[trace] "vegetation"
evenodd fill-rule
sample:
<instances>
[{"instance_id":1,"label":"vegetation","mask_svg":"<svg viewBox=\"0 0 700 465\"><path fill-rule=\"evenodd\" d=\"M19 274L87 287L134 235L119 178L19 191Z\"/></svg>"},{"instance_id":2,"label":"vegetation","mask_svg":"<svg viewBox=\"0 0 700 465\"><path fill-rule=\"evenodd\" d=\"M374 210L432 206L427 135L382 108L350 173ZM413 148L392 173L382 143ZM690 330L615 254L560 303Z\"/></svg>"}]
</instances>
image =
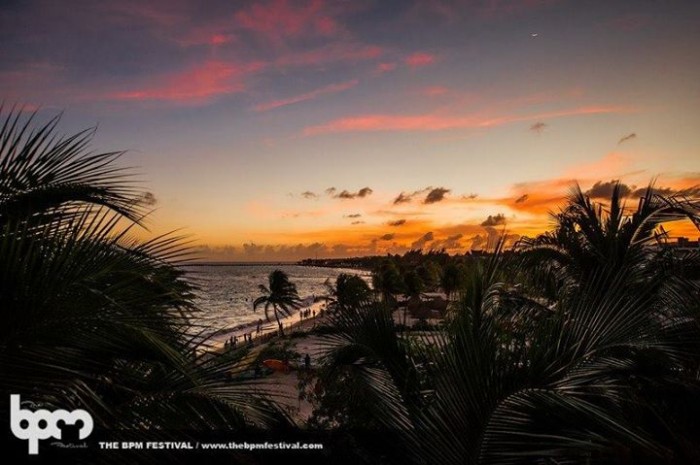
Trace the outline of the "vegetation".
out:
<instances>
[{"instance_id":1,"label":"vegetation","mask_svg":"<svg viewBox=\"0 0 700 465\"><path fill-rule=\"evenodd\" d=\"M227 383L222 380L234 361L202 356L208 344L198 335L201 331L189 319L197 311L192 304L192 286L171 263L188 258L188 251L180 237L168 235L140 243L131 232L144 226L149 197L139 190L131 172L115 165L121 153L90 153L89 146L93 131L86 131L64 138L56 134L57 117L42 125L36 125L34 116L11 110L0 115L0 257L0 395L7 400L12 393L21 393L48 409L87 408L92 414L97 428L112 430L115 440L133 430L149 429L155 437L167 437L175 431L211 431L265 428L288 423L285 415L264 397L260 387ZM0 415L8 419L6 402Z\"/></svg>"},{"instance_id":2,"label":"vegetation","mask_svg":"<svg viewBox=\"0 0 700 465\"><path fill-rule=\"evenodd\" d=\"M667 247L664 224L685 218L700 226L699 199L662 195L650 186L632 209L627 207L620 188L615 188L608 203L595 203L576 187L558 215L554 231L520 243L510 252L500 243L492 253L455 256L434 252L362 259L373 268L373 292L362 278L342 273L328 289L329 324L317 332L325 347L323 359L300 377L301 395L315 407L306 429L326 432L351 461L368 463L541 464L682 464L699 462L700 368L700 314L699 253L677 254ZM89 153L90 130L68 137L55 136L58 117L34 129L34 117L5 112L0 127L0 396L30 392L33 401L51 409L87 408L98 426L125 437L144 428L157 437L182 439L195 432L282 431L293 423L257 379L252 381L244 356L258 362L266 357L299 357L288 340L255 354L245 348L219 356L211 353L199 327L193 323L192 285L173 264L189 257L181 237L167 235L142 243L131 232L144 227L150 196L138 190L130 172L115 165L120 153ZM406 332L393 315L402 297L420 301L422 294L442 290L451 303L443 324ZM263 306L267 320L289 314L301 303L295 286L283 271L272 272L253 308Z\"/></svg>"},{"instance_id":3,"label":"vegetation","mask_svg":"<svg viewBox=\"0 0 700 465\"><path fill-rule=\"evenodd\" d=\"M287 316L291 314L293 310L301 306L301 302L295 284L291 283L287 274L280 270L275 270L269 274L269 288L264 285L259 285L259 289L263 294L254 301L253 306L254 311L258 306L262 305L264 309L266 319L270 322L269 308L272 307L274 316L279 327L280 335L284 334L283 327L279 318L280 314Z\"/></svg>"},{"instance_id":4,"label":"vegetation","mask_svg":"<svg viewBox=\"0 0 700 465\"><path fill-rule=\"evenodd\" d=\"M328 347L324 368L317 373L322 389L315 389L316 423L352 434L359 423L382 433L399 432L391 460L423 463L692 463L700 459L696 418L700 411L698 370L700 339L698 320L700 287L680 271L698 267L698 254L678 255L666 247L661 223L687 218L697 223L700 207L697 199L661 196L650 187L632 212L624 207L619 189L615 189L608 204L595 204L577 188L557 218L557 230L519 245L518 253L505 253L500 245L492 254L458 262L460 256L446 263L442 276L443 290L461 295L453 307L445 330L403 334L391 318L391 307L371 303L334 318L335 333L326 336ZM388 258L375 270L375 282L383 292L383 302L391 303L390 293L417 293L416 272L406 261ZM403 288L386 286L397 275L405 277ZM358 440L368 451L377 446L370 440Z\"/></svg>"}]
</instances>

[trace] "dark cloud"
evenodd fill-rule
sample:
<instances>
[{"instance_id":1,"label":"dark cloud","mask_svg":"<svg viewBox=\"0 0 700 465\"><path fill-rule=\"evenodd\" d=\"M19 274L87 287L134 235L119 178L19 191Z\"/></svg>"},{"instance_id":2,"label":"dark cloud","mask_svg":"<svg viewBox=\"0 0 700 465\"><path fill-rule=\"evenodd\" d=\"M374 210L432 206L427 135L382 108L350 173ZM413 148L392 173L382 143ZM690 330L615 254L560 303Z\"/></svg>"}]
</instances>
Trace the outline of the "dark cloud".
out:
<instances>
[{"instance_id":1,"label":"dark cloud","mask_svg":"<svg viewBox=\"0 0 700 465\"><path fill-rule=\"evenodd\" d=\"M318 197L319 196L315 193L310 191L305 191L301 193L301 196L306 199L314 199Z\"/></svg>"},{"instance_id":2,"label":"dark cloud","mask_svg":"<svg viewBox=\"0 0 700 465\"><path fill-rule=\"evenodd\" d=\"M364 187L356 192L352 192L344 190L337 194L333 195L334 198L345 199L363 198L368 196L372 194L373 190L368 187Z\"/></svg>"},{"instance_id":3,"label":"dark cloud","mask_svg":"<svg viewBox=\"0 0 700 465\"><path fill-rule=\"evenodd\" d=\"M243 250L244 254L249 255L256 255L261 254L265 251L265 247L261 245L258 245L254 243L244 243L243 246Z\"/></svg>"},{"instance_id":4,"label":"dark cloud","mask_svg":"<svg viewBox=\"0 0 700 465\"><path fill-rule=\"evenodd\" d=\"M398 204L411 202L412 198L410 194L406 194L402 192L394 199L393 204Z\"/></svg>"},{"instance_id":5,"label":"dark cloud","mask_svg":"<svg viewBox=\"0 0 700 465\"><path fill-rule=\"evenodd\" d=\"M354 221L350 223L352 224L350 225L354 225L363 224L366 222L362 221Z\"/></svg>"},{"instance_id":6,"label":"dark cloud","mask_svg":"<svg viewBox=\"0 0 700 465\"><path fill-rule=\"evenodd\" d=\"M645 195L649 186L641 187L637 187L633 185L629 185L619 182L619 180L613 180L605 182L601 181L596 182L585 194L592 198L599 199L609 199L612 194L615 184L620 183L620 192L622 197L628 197L637 198ZM688 188L681 189L677 189L666 187L652 187L652 193L658 195L669 196L678 195L690 197L696 197L700 196L700 185L696 185Z\"/></svg>"},{"instance_id":7,"label":"dark cloud","mask_svg":"<svg viewBox=\"0 0 700 465\"><path fill-rule=\"evenodd\" d=\"M452 190L440 187L439 188L435 188L430 191L425 198L423 203L428 204L436 203L441 201L445 198L446 194L450 193Z\"/></svg>"},{"instance_id":8,"label":"dark cloud","mask_svg":"<svg viewBox=\"0 0 700 465\"><path fill-rule=\"evenodd\" d=\"M430 186L425 188L421 189L408 193L403 191L394 199L393 203L396 204L407 203L412 201L414 197L424 194L434 189Z\"/></svg>"},{"instance_id":9,"label":"dark cloud","mask_svg":"<svg viewBox=\"0 0 700 465\"><path fill-rule=\"evenodd\" d=\"M406 222L406 220L404 219L398 219L400 220L391 221L387 223L389 226L396 227L404 225Z\"/></svg>"},{"instance_id":10,"label":"dark cloud","mask_svg":"<svg viewBox=\"0 0 700 465\"><path fill-rule=\"evenodd\" d=\"M668 196L678 195L682 196L691 197L700 197L700 185L696 185L691 187L683 189L663 188L652 188L652 193L657 195ZM634 189L630 194L630 196L635 197L640 197L646 194L647 187Z\"/></svg>"},{"instance_id":11,"label":"dark cloud","mask_svg":"<svg viewBox=\"0 0 700 465\"><path fill-rule=\"evenodd\" d=\"M504 225L506 221L505 215L500 213L496 215L489 215L487 219L481 223L481 226L487 227L491 227L495 226Z\"/></svg>"},{"instance_id":12,"label":"dark cloud","mask_svg":"<svg viewBox=\"0 0 700 465\"><path fill-rule=\"evenodd\" d=\"M632 192L632 188L631 188L624 183L619 183L619 180L610 180L612 181L605 182L597 181L589 190L584 193L592 198L610 198L611 195L616 184L620 184L620 194L624 197L628 196Z\"/></svg>"},{"instance_id":13,"label":"dark cloud","mask_svg":"<svg viewBox=\"0 0 700 465\"><path fill-rule=\"evenodd\" d=\"M434 236L433 232L429 232L427 233L426 233L417 240L411 244L411 249L423 249L427 243L432 241L434 240Z\"/></svg>"},{"instance_id":14,"label":"dark cloud","mask_svg":"<svg viewBox=\"0 0 700 465\"><path fill-rule=\"evenodd\" d=\"M477 198L478 198L478 194L475 194L471 193L473 194L463 195L462 198L464 200L473 200Z\"/></svg>"},{"instance_id":15,"label":"dark cloud","mask_svg":"<svg viewBox=\"0 0 700 465\"><path fill-rule=\"evenodd\" d=\"M352 214L344 215L345 218L360 218L362 215L359 213L356 213Z\"/></svg>"},{"instance_id":16,"label":"dark cloud","mask_svg":"<svg viewBox=\"0 0 700 465\"><path fill-rule=\"evenodd\" d=\"M433 243L431 248L435 250L439 250L443 249L448 250L461 249L465 246L459 241L465 236L458 232L457 234L452 235L443 240L436 241Z\"/></svg>"},{"instance_id":17,"label":"dark cloud","mask_svg":"<svg viewBox=\"0 0 700 465\"><path fill-rule=\"evenodd\" d=\"M364 187L357 192L357 196L361 198L365 197L372 194L373 192L373 190L372 189L368 187Z\"/></svg>"},{"instance_id":18,"label":"dark cloud","mask_svg":"<svg viewBox=\"0 0 700 465\"><path fill-rule=\"evenodd\" d=\"M353 199L357 196L356 195L355 193L351 193L345 189L338 194L334 196L335 198L346 199Z\"/></svg>"},{"instance_id":19,"label":"dark cloud","mask_svg":"<svg viewBox=\"0 0 700 465\"><path fill-rule=\"evenodd\" d=\"M516 199L514 202L514 203L519 204L525 202L529 197L529 195L528 194L524 194Z\"/></svg>"},{"instance_id":20,"label":"dark cloud","mask_svg":"<svg viewBox=\"0 0 700 465\"><path fill-rule=\"evenodd\" d=\"M157 199L153 193L149 192L145 192L142 197L142 203L148 206L152 206L156 204L157 203Z\"/></svg>"},{"instance_id":21,"label":"dark cloud","mask_svg":"<svg viewBox=\"0 0 700 465\"><path fill-rule=\"evenodd\" d=\"M636 132L635 134L634 132L626 135L619 139L618 144L619 145L630 140L637 138Z\"/></svg>"},{"instance_id":22,"label":"dark cloud","mask_svg":"<svg viewBox=\"0 0 700 465\"><path fill-rule=\"evenodd\" d=\"M336 193L337 189L334 187L330 187L324 190L325 194L332 196Z\"/></svg>"},{"instance_id":23,"label":"dark cloud","mask_svg":"<svg viewBox=\"0 0 700 465\"><path fill-rule=\"evenodd\" d=\"M546 123L542 122L536 122L530 126L529 130L535 133L540 134L546 129L548 125Z\"/></svg>"},{"instance_id":24,"label":"dark cloud","mask_svg":"<svg viewBox=\"0 0 700 465\"><path fill-rule=\"evenodd\" d=\"M394 239L395 235L396 234L390 233L389 233L382 235L380 238L380 240L389 241Z\"/></svg>"}]
</instances>

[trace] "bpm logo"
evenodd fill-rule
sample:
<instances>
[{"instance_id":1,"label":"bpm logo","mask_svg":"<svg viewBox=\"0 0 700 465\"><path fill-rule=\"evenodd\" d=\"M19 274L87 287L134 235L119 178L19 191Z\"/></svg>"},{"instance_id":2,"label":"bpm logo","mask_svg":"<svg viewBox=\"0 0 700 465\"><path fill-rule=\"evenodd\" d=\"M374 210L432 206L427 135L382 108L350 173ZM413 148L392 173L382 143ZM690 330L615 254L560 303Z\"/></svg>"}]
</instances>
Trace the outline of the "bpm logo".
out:
<instances>
[{"instance_id":1,"label":"bpm logo","mask_svg":"<svg viewBox=\"0 0 700 465\"><path fill-rule=\"evenodd\" d=\"M33 411L21 408L20 395L12 394L10 398L10 425L12 433L18 438L29 441L29 455L38 455L38 442L49 438L62 439L62 431L57 424L62 421L64 426L68 424L76 425L79 420L83 423L79 430L79 439L86 439L93 430L93 419L87 411L79 409L70 412L61 409L53 412L43 409Z\"/></svg>"}]
</instances>

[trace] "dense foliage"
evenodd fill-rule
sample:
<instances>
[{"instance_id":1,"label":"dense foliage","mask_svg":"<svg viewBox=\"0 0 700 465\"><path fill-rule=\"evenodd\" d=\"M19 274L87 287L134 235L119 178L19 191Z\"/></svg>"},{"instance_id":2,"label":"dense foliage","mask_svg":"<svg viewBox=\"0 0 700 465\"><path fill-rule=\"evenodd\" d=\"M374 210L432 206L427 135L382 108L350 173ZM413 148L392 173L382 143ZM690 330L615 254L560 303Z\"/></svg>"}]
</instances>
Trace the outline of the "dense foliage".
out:
<instances>
[{"instance_id":1,"label":"dense foliage","mask_svg":"<svg viewBox=\"0 0 700 465\"><path fill-rule=\"evenodd\" d=\"M196 311L192 304L192 286L172 263L186 259L188 251L179 237L168 235L143 242L136 240L131 232L143 226L150 197L139 190L131 172L115 165L121 153L95 153L88 151L92 130L64 138L55 134L58 118L37 126L34 117L15 111L4 112L0 126L0 391L3 418L8 418L8 395L18 393L35 404L50 409L87 408L91 413L98 429L110 429L115 440L136 430L148 429L154 438L184 432L254 429L287 423L286 417L263 396L264 389L242 383L224 382L223 377L234 361L202 356L206 344L188 318Z\"/></svg>"}]
</instances>

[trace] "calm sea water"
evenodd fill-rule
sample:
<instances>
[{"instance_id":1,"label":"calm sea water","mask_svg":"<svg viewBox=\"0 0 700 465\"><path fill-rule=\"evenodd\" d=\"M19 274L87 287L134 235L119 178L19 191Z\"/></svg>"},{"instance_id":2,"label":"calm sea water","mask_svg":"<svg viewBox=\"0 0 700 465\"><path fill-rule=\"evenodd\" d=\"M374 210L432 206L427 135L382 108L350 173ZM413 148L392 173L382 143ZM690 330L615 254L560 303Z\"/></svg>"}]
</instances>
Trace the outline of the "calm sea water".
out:
<instances>
[{"instance_id":1,"label":"calm sea water","mask_svg":"<svg viewBox=\"0 0 700 465\"><path fill-rule=\"evenodd\" d=\"M329 278L333 282L340 273L354 274L369 278L369 273L361 270L299 266L293 265L249 265L204 265L183 267L187 274L200 288L197 294L196 302L202 311L197 315L197 322L215 329L229 328L245 324L250 324L265 316L262 307L253 312L253 301L261 295L258 286L263 283L268 288L268 275L277 268L288 274L292 282L296 284L299 294L302 299L323 295L327 292L324 282ZM270 317L274 318L271 312Z\"/></svg>"}]
</instances>

